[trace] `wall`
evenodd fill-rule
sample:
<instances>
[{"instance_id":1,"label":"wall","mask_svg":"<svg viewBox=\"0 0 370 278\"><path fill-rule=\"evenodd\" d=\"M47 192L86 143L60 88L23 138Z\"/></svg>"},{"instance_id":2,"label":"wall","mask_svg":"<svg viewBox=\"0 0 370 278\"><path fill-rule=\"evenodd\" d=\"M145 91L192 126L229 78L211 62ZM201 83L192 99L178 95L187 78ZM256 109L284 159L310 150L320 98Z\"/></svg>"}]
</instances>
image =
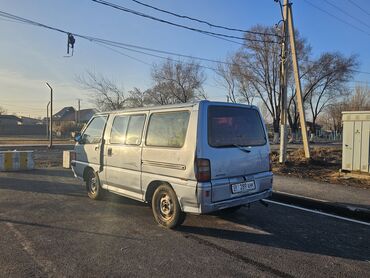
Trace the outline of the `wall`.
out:
<instances>
[{"instance_id":1,"label":"wall","mask_svg":"<svg viewBox=\"0 0 370 278\"><path fill-rule=\"evenodd\" d=\"M4 136L23 135L45 135L46 137L46 125L7 125L1 124L0 127L0 136Z\"/></svg>"}]
</instances>

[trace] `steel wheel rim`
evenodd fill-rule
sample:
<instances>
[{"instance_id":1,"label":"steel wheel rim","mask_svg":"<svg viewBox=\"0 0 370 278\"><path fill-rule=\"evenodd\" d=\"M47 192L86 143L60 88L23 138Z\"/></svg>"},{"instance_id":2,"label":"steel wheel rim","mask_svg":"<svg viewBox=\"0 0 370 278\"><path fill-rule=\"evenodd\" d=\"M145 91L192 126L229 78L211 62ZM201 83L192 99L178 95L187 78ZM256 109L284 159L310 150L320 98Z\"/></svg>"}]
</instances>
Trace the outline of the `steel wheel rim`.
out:
<instances>
[{"instance_id":1,"label":"steel wheel rim","mask_svg":"<svg viewBox=\"0 0 370 278\"><path fill-rule=\"evenodd\" d=\"M171 198L167 193L163 193L159 199L159 211L162 218L166 220L171 219L174 213L174 206L173 202Z\"/></svg>"},{"instance_id":2,"label":"steel wheel rim","mask_svg":"<svg viewBox=\"0 0 370 278\"><path fill-rule=\"evenodd\" d=\"M89 188L90 192L94 194L97 190L97 181L95 177L92 177L90 180L89 184Z\"/></svg>"}]
</instances>

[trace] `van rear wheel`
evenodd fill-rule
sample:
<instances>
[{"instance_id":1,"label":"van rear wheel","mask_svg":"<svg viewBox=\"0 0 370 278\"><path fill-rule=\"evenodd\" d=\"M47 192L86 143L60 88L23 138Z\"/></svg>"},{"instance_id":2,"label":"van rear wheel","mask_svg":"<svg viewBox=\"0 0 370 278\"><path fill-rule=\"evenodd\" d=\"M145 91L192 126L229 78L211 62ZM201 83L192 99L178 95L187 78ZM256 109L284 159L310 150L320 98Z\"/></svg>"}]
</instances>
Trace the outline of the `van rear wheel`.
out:
<instances>
[{"instance_id":1,"label":"van rear wheel","mask_svg":"<svg viewBox=\"0 0 370 278\"><path fill-rule=\"evenodd\" d=\"M162 226L171 229L175 228L183 223L185 219L186 215L185 213L181 211L181 208L177 198L176 194L170 186L166 184L161 184L155 191L152 198L152 207L153 215L157 223Z\"/></svg>"},{"instance_id":2,"label":"van rear wheel","mask_svg":"<svg viewBox=\"0 0 370 278\"><path fill-rule=\"evenodd\" d=\"M86 178L86 188L89 199L90 198L94 200L98 200L102 199L104 193L102 188L101 187L99 178L97 173L96 173L91 169L87 171Z\"/></svg>"}]
</instances>

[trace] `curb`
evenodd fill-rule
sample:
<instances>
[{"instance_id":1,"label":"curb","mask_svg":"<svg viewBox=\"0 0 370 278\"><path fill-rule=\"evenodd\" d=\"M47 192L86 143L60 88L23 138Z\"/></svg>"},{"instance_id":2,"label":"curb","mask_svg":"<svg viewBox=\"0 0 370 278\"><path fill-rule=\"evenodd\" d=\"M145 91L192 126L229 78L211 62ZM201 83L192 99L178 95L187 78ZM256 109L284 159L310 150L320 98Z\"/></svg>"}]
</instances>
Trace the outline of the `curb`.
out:
<instances>
[{"instance_id":1,"label":"curb","mask_svg":"<svg viewBox=\"0 0 370 278\"><path fill-rule=\"evenodd\" d=\"M350 206L340 203L335 203L323 200L315 199L299 195L289 194L291 193L279 192L273 191L272 195L269 199L279 202L286 203L299 206L305 208L333 214L340 216L362 221L370 223L370 207L369 209L361 207Z\"/></svg>"}]
</instances>

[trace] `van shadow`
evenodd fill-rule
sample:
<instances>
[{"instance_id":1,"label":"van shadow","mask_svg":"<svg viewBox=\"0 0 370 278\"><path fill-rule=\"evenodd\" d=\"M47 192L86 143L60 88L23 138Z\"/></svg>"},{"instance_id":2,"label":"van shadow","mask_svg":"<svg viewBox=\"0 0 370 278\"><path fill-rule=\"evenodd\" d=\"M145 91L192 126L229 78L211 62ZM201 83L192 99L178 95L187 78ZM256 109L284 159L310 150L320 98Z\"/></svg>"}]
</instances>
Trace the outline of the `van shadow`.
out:
<instances>
[{"instance_id":1,"label":"van shadow","mask_svg":"<svg viewBox=\"0 0 370 278\"><path fill-rule=\"evenodd\" d=\"M82 189L84 188L78 185L74 184L63 183L56 181L48 181L37 179L38 180L16 178L12 177L5 177L1 176L0 179L0 189L21 191L24 192L40 193L61 195L77 197L85 197L86 195Z\"/></svg>"},{"instance_id":2,"label":"van shadow","mask_svg":"<svg viewBox=\"0 0 370 278\"><path fill-rule=\"evenodd\" d=\"M224 225L217 224L217 218L212 218L216 224L207 221L199 226L191 225L191 221L178 228L178 230L194 237L203 236L223 240L228 240L243 243L275 248L349 259L360 261L370 261L370 252L368 245L365 241L370 237L370 230L365 226L336 222L331 223L325 219L315 222L312 221L312 217L307 217L302 213L293 211L293 215L287 215L287 211L282 210L271 212L272 211L256 204L256 210L245 210L243 209L233 215L223 215L215 216L221 219L230 222L230 226L224 227ZM238 225L245 226L246 230L238 228Z\"/></svg>"}]
</instances>

